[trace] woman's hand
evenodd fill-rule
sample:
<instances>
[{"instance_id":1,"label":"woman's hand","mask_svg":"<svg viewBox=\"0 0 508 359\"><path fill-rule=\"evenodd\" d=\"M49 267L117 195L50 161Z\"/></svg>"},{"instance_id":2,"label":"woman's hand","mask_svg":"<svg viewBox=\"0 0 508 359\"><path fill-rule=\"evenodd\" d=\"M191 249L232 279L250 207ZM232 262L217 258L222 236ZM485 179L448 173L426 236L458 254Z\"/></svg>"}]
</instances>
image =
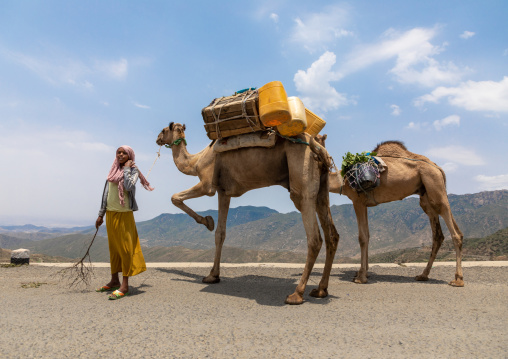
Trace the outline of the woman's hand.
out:
<instances>
[{"instance_id":1,"label":"woman's hand","mask_svg":"<svg viewBox=\"0 0 508 359\"><path fill-rule=\"evenodd\" d=\"M99 216L96 221L96 229L98 229L103 223L103 217Z\"/></svg>"},{"instance_id":2,"label":"woman's hand","mask_svg":"<svg viewBox=\"0 0 508 359\"><path fill-rule=\"evenodd\" d=\"M125 162L124 167L128 167L128 168L132 166L133 165L133 161L131 160L129 160Z\"/></svg>"}]
</instances>

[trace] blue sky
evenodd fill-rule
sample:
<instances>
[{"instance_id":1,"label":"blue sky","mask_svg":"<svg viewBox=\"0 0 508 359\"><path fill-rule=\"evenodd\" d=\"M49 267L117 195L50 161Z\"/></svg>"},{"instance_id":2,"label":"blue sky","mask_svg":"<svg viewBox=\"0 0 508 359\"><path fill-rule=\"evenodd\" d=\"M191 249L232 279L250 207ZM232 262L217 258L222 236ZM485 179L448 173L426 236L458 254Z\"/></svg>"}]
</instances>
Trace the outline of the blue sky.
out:
<instances>
[{"instance_id":1,"label":"blue sky","mask_svg":"<svg viewBox=\"0 0 508 359\"><path fill-rule=\"evenodd\" d=\"M155 1L7 1L0 3L0 155L2 160L0 224L82 225L95 223L103 184L118 145L129 144L136 152L138 165L146 176L157 154L156 136L170 121L186 123L189 153L197 153L208 144L200 111L212 100L247 87L259 87L275 79L283 83L289 96L298 96L308 108L325 118L328 150L338 164L345 153L369 150L383 140L402 140L411 151L423 154L446 169L449 193L460 194L508 188L508 173L506 155L508 128L508 3L504 1L249 1L193 1L183 2ZM164 148L148 179L156 191L138 190L140 208L136 220L147 220L161 213L179 213L170 200L171 195L197 184L197 178L183 175L176 169L169 151ZM243 205L268 206L284 213L295 210L286 190L279 186L254 191L232 201L232 207ZM187 201L194 210L217 209L217 197ZM331 193L332 204L350 203L348 199Z\"/></svg>"}]
</instances>

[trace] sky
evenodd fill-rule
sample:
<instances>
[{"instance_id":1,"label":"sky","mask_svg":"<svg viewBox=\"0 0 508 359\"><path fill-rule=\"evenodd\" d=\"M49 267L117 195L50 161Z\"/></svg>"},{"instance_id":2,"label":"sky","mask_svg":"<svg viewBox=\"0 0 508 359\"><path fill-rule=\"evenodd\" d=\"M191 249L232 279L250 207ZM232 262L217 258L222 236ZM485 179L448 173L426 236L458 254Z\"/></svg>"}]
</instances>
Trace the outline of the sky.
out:
<instances>
[{"instance_id":1,"label":"sky","mask_svg":"<svg viewBox=\"0 0 508 359\"><path fill-rule=\"evenodd\" d=\"M156 189L150 193L139 186L136 199L140 208L135 220L148 220L162 213L181 213L171 202L171 195L196 185L199 179L178 172L169 150L155 145L157 134L172 121L185 124L189 153L196 153L209 144L200 111L214 99L248 87L259 87L271 81L282 81L288 96L295 96L328 123L321 133L328 135L327 149L339 165L345 152L369 151L384 140L401 140L411 152L425 155L446 170L448 194L475 193L488 190L508 189L507 145L508 123L508 2L502 1L274 1L52 1L27 1L3 0L0 5L0 155L3 173L0 177L0 225L33 224L51 226L93 225L98 213L104 182L118 146L129 145L136 151L136 164ZM249 205L270 207L284 213L296 210L283 187L272 187L252 191L231 201L231 207ZM217 196L190 200L186 203L196 211L217 209ZM330 194L331 204L351 203L345 196Z\"/></svg>"}]
</instances>

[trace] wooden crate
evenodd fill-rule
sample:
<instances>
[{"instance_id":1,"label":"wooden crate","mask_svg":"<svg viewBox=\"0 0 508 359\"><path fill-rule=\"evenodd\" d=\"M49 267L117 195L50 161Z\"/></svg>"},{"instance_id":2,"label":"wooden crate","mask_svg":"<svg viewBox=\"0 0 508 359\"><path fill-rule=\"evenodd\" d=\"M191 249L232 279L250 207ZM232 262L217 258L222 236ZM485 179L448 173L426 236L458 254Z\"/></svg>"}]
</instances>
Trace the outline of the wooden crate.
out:
<instances>
[{"instance_id":1,"label":"wooden crate","mask_svg":"<svg viewBox=\"0 0 508 359\"><path fill-rule=\"evenodd\" d=\"M257 90L250 90L245 92L231 96L214 99L210 105L202 109L202 114L205 124L204 126L208 136L211 140L252 132L263 130L265 128L260 121L258 110L258 94Z\"/></svg>"}]
</instances>

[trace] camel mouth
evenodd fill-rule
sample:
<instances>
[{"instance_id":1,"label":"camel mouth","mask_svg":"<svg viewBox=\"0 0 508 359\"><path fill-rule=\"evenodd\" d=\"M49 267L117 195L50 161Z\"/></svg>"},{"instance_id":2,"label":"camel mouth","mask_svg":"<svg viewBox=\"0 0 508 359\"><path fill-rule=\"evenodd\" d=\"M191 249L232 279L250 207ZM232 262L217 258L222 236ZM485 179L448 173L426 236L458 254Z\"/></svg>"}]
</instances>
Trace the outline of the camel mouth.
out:
<instances>
[{"instance_id":1,"label":"camel mouth","mask_svg":"<svg viewBox=\"0 0 508 359\"><path fill-rule=\"evenodd\" d=\"M163 131L161 131L161 132L158 136L156 140L156 144L160 146L164 145L165 143L165 141L163 139Z\"/></svg>"}]
</instances>

